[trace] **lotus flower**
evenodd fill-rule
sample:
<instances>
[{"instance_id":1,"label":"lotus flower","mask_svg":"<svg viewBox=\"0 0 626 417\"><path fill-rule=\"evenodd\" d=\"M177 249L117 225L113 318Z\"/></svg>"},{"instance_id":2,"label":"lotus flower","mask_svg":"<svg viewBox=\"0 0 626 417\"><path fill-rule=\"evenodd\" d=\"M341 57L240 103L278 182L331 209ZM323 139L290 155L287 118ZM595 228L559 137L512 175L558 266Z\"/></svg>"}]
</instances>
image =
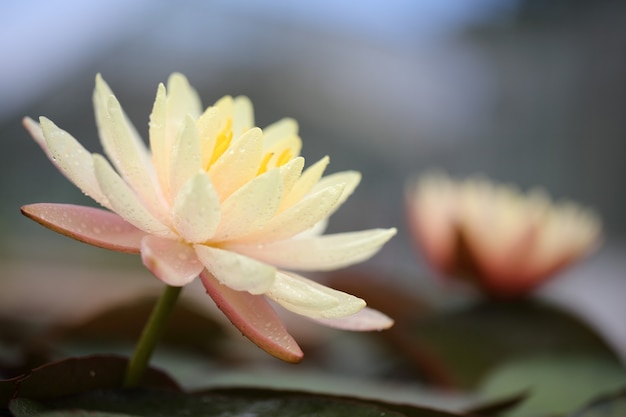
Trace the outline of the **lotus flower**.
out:
<instances>
[{"instance_id":1,"label":"lotus flower","mask_svg":"<svg viewBox=\"0 0 626 417\"><path fill-rule=\"evenodd\" d=\"M150 119L148 149L124 113L118 101L101 76L97 75L93 101L102 146L107 157L87 151L69 134L43 116L38 123L25 117L24 125L49 158L70 181L106 209L63 204L42 203L24 206L21 211L28 217L53 230L83 242L116 251L140 254L144 265L158 278L170 286L184 286L199 276L208 293L223 312L242 333L267 352L286 361L297 362L304 356L298 345L288 333L268 299L293 312L338 328L361 330L383 329L392 325L392 320L380 312L368 308L362 299L327 287L289 271L319 271L344 267L367 259L377 252L395 233L395 229L377 229L322 236L326 219L345 201L360 181L360 173L348 171L321 177L329 161L327 156L303 171L304 159L299 156L301 145L296 121L286 118L263 129L254 126L252 105L246 97L225 97L203 111L197 93L181 74L172 74L167 86L159 85Z\"/></svg>"},{"instance_id":2,"label":"lotus flower","mask_svg":"<svg viewBox=\"0 0 626 417\"><path fill-rule=\"evenodd\" d=\"M462 277L470 280L491 296L502 298L523 296L559 271L575 262L597 246L600 235L600 222L593 213L570 202L553 203L543 190L534 190L524 194L512 187L490 183L484 179L475 178L462 181L455 181L441 173L432 173L408 184L406 194L409 222L415 237L432 266L443 274Z\"/></svg>"}]
</instances>

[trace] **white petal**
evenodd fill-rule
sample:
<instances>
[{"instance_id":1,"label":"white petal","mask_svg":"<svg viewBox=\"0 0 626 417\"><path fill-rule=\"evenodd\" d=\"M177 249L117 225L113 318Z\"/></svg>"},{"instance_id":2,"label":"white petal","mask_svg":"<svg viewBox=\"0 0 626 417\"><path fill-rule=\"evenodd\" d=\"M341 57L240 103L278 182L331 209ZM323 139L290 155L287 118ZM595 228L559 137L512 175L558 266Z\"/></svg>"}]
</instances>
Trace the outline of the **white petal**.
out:
<instances>
[{"instance_id":1,"label":"white petal","mask_svg":"<svg viewBox=\"0 0 626 417\"><path fill-rule=\"evenodd\" d=\"M245 256L229 251L213 247L202 245L195 245L195 249L198 257L210 273L222 283L237 291L246 291L252 294L261 294L267 291L274 283L276 272L275 268Z\"/></svg>"},{"instance_id":2,"label":"white petal","mask_svg":"<svg viewBox=\"0 0 626 417\"><path fill-rule=\"evenodd\" d=\"M169 148L166 140L167 114L167 98L165 86L161 83L158 88L152 111L150 116L149 131L150 146L152 153L153 166L154 166L161 188L165 193L169 188Z\"/></svg>"},{"instance_id":3,"label":"white petal","mask_svg":"<svg viewBox=\"0 0 626 417\"><path fill-rule=\"evenodd\" d=\"M313 194L308 195L298 203L287 210L278 214L263 227L260 231L238 239L241 243L258 242L271 242L289 238L312 227L326 217L329 213L335 209L337 202L343 191L343 185L339 184L325 189Z\"/></svg>"},{"instance_id":4,"label":"white petal","mask_svg":"<svg viewBox=\"0 0 626 417\"><path fill-rule=\"evenodd\" d=\"M199 117L202 111L201 104L198 94L190 85L186 77L179 73L174 73L168 78L167 89L166 118L167 125L165 135L166 146L169 148L177 137L185 119L188 115L195 119Z\"/></svg>"},{"instance_id":5,"label":"white petal","mask_svg":"<svg viewBox=\"0 0 626 417\"><path fill-rule=\"evenodd\" d=\"M356 188L360 182L361 178L361 174L356 171L344 171L336 173L321 178L311 191L313 193L324 188L337 184L344 184L344 189L340 197L334 210L329 215L331 215L343 204Z\"/></svg>"},{"instance_id":6,"label":"white petal","mask_svg":"<svg viewBox=\"0 0 626 417\"><path fill-rule=\"evenodd\" d=\"M320 179L329 162L329 158L326 156L304 171L301 176L294 185L290 192L286 194L281 204L280 211L285 210L292 206L302 199L304 196L310 192Z\"/></svg>"},{"instance_id":7,"label":"white petal","mask_svg":"<svg viewBox=\"0 0 626 417\"><path fill-rule=\"evenodd\" d=\"M212 237L220 221L220 206L219 199L211 181L205 172L200 172L185 183L175 199L172 208L172 215L174 226L177 231L183 238L189 242L198 243L204 242Z\"/></svg>"},{"instance_id":8,"label":"white petal","mask_svg":"<svg viewBox=\"0 0 626 417\"><path fill-rule=\"evenodd\" d=\"M142 239L141 246L141 255L143 263L154 275L165 283L172 286L182 286L187 284L197 277L204 268L203 264L199 261L192 247L179 241L148 235Z\"/></svg>"},{"instance_id":9,"label":"white petal","mask_svg":"<svg viewBox=\"0 0 626 417\"><path fill-rule=\"evenodd\" d=\"M41 127L39 124L29 117L25 117L21 120L24 127L30 134L35 141L42 149L50 160L56 165L52 155L46 144L46 141Z\"/></svg>"},{"instance_id":10,"label":"white petal","mask_svg":"<svg viewBox=\"0 0 626 417\"><path fill-rule=\"evenodd\" d=\"M329 318L342 317L354 314L364 308L366 304L363 300L346 293L335 290L295 274L278 272L273 286L265 294L272 299L290 311L313 318Z\"/></svg>"},{"instance_id":11,"label":"white petal","mask_svg":"<svg viewBox=\"0 0 626 417\"><path fill-rule=\"evenodd\" d=\"M135 138L134 129L127 120L117 99L111 95L106 102L106 106L99 118L99 131L105 151L118 171L155 216L161 219L165 218L166 211L164 202L160 194L155 187L154 176L154 170L144 144L141 140Z\"/></svg>"},{"instance_id":12,"label":"white petal","mask_svg":"<svg viewBox=\"0 0 626 417\"><path fill-rule=\"evenodd\" d=\"M202 170L201 148L195 121L191 116L187 116L183 127L180 132L178 139L174 142L169 164L170 164L169 193L171 197L176 196L180 188L184 184L193 176Z\"/></svg>"},{"instance_id":13,"label":"white petal","mask_svg":"<svg viewBox=\"0 0 626 417\"><path fill-rule=\"evenodd\" d=\"M254 117L252 104L248 97L243 96L239 96L234 99L233 106L233 122L232 131L235 139L248 130L254 127Z\"/></svg>"},{"instance_id":14,"label":"white petal","mask_svg":"<svg viewBox=\"0 0 626 417\"><path fill-rule=\"evenodd\" d=\"M59 128L49 119L42 117L40 123L49 153L52 157L53 161L66 177L87 195L105 207L111 209L111 205L108 200L105 194L100 188L94 172L94 168L91 154L78 143L70 134Z\"/></svg>"},{"instance_id":15,"label":"white petal","mask_svg":"<svg viewBox=\"0 0 626 417\"><path fill-rule=\"evenodd\" d=\"M102 132L101 128L109 123L110 116L109 111L111 97L117 102L112 91L99 73L96 78L96 85L93 96L93 101L96 120L100 133L100 139L106 154L111 157L120 151L116 149L116 146L111 142L115 139L109 136L110 131ZM145 144L134 127L120 107L121 119L121 124L127 132L129 142L128 146L134 147L136 152L140 154L143 162L149 160L149 154ZM119 169L115 160L114 165Z\"/></svg>"},{"instance_id":16,"label":"white petal","mask_svg":"<svg viewBox=\"0 0 626 417\"><path fill-rule=\"evenodd\" d=\"M298 180L301 174L302 170L304 166L304 158L298 157L293 159L286 164L280 167L280 171L283 182L283 194L286 195L289 193Z\"/></svg>"},{"instance_id":17,"label":"white petal","mask_svg":"<svg viewBox=\"0 0 626 417\"><path fill-rule=\"evenodd\" d=\"M268 126L263 129L264 137L264 148L267 149L269 148L277 142L285 138L293 137L298 135L298 125L297 121L291 118L284 118Z\"/></svg>"},{"instance_id":18,"label":"white petal","mask_svg":"<svg viewBox=\"0 0 626 417\"><path fill-rule=\"evenodd\" d=\"M266 244L240 245L229 245L228 248L275 266L279 268L312 271L320 271L337 269L361 262L371 257L396 233L396 229L375 229L310 238L294 238Z\"/></svg>"},{"instance_id":19,"label":"white petal","mask_svg":"<svg viewBox=\"0 0 626 417\"><path fill-rule=\"evenodd\" d=\"M368 307L366 307L356 313L348 316L337 318L328 319L322 318L312 318L310 319L326 326L343 330L360 331L378 331L390 328L394 324L393 320L384 314Z\"/></svg>"},{"instance_id":20,"label":"white petal","mask_svg":"<svg viewBox=\"0 0 626 417\"><path fill-rule=\"evenodd\" d=\"M222 201L243 185L255 177L258 171L262 156L262 131L256 127L247 131L240 137L233 142L230 146L210 168L209 174L218 192Z\"/></svg>"},{"instance_id":21,"label":"white petal","mask_svg":"<svg viewBox=\"0 0 626 417\"><path fill-rule=\"evenodd\" d=\"M279 170L275 169L257 177L243 186L224 201L221 208L222 212L222 220L213 240L222 241L239 237L250 233L262 227L274 216L282 198L282 181Z\"/></svg>"},{"instance_id":22,"label":"white petal","mask_svg":"<svg viewBox=\"0 0 626 417\"><path fill-rule=\"evenodd\" d=\"M102 191L107 197L114 211L134 226L148 233L164 237L173 237L172 232L148 211L142 204L134 192L113 169L106 159L100 155L93 154L93 164L96 178Z\"/></svg>"}]
</instances>

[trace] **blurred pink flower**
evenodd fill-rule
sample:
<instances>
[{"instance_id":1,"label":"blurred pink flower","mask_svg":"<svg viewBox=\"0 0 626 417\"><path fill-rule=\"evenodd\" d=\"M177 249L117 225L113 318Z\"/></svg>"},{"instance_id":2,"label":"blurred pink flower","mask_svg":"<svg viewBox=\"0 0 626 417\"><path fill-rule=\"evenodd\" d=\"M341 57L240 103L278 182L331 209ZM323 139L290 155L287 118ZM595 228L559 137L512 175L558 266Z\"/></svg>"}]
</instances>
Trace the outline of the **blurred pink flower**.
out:
<instances>
[{"instance_id":1,"label":"blurred pink flower","mask_svg":"<svg viewBox=\"0 0 626 417\"><path fill-rule=\"evenodd\" d=\"M432 173L408 184L406 191L408 219L413 234L432 266L444 275L468 279L489 295L501 298L522 296L567 266L578 260L597 246L601 232L600 222L593 213L570 202L553 203L544 191L536 190L523 194L513 187L494 184L484 179L475 178L457 182L440 173Z\"/></svg>"},{"instance_id":2,"label":"blurred pink flower","mask_svg":"<svg viewBox=\"0 0 626 417\"><path fill-rule=\"evenodd\" d=\"M101 142L108 160L101 155L88 152L71 135L43 116L39 124L26 117L24 125L51 160L68 179L107 210L73 205L43 203L24 206L21 211L32 219L62 234L93 245L117 251L141 254L142 262L159 279L170 286L184 286L199 276L208 293L233 324L246 336L267 352L286 361L297 362L302 358L302 351L286 330L267 298L294 312L331 326L356 330L383 329L392 326L393 321L383 314L365 307L365 302L356 297L324 286L287 270L317 271L340 268L365 260L374 255L395 233L395 229L378 229L322 236L326 219L345 201L360 181L359 172L347 171L322 177L329 158L323 158L303 172L304 160L299 154L301 146L297 123L291 119L283 119L262 130L254 125L252 105L246 97L225 97L203 111L197 93L181 74L172 74L167 86L159 85L149 124L150 150L144 144L106 83L98 74L93 99Z\"/></svg>"}]
</instances>

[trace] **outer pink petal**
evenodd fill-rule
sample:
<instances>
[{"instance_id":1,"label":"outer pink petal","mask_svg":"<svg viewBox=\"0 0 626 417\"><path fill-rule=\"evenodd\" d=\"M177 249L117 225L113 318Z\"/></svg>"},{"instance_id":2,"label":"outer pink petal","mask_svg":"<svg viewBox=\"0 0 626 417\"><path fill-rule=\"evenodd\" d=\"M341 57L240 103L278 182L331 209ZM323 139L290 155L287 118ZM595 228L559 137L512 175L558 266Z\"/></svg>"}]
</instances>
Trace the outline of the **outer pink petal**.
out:
<instances>
[{"instance_id":1,"label":"outer pink petal","mask_svg":"<svg viewBox=\"0 0 626 417\"><path fill-rule=\"evenodd\" d=\"M367 306L358 312L352 315L344 317L331 319L308 317L310 319L326 326L344 330L361 331L385 330L389 328L394 324L393 320L384 314Z\"/></svg>"},{"instance_id":2,"label":"outer pink petal","mask_svg":"<svg viewBox=\"0 0 626 417\"><path fill-rule=\"evenodd\" d=\"M102 209L68 204L40 203L23 206L21 210L24 215L41 224L57 232L80 241L96 246L120 252L133 253L140 253L141 240L147 233L133 226L116 214Z\"/></svg>"},{"instance_id":3,"label":"outer pink petal","mask_svg":"<svg viewBox=\"0 0 626 417\"><path fill-rule=\"evenodd\" d=\"M288 362L296 363L302 360L303 353L295 341L285 328L277 314L262 295L253 295L244 291L236 291L220 283L209 273L205 269L200 276L208 294L212 297L218 307L243 334L259 347L275 357Z\"/></svg>"},{"instance_id":4,"label":"outer pink petal","mask_svg":"<svg viewBox=\"0 0 626 417\"><path fill-rule=\"evenodd\" d=\"M182 286L187 284L197 277L204 267L196 256L192 247L182 242L150 235L146 235L141 242L141 254L144 265L158 278L167 284L173 286Z\"/></svg>"}]
</instances>

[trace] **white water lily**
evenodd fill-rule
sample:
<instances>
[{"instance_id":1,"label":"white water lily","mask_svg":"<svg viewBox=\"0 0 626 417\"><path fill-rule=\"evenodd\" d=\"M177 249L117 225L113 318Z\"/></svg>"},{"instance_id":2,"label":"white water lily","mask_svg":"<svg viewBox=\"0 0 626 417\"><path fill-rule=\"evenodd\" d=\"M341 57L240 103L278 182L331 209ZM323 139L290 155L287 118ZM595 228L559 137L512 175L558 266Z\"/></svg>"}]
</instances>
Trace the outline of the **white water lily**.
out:
<instances>
[{"instance_id":1,"label":"white water lily","mask_svg":"<svg viewBox=\"0 0 626 417\"><path fill-rule=\"evenodd\" d=\"M25 117L24 125L51 160L69 180L106 209L63 204L42 203L24 206L21 212L34 220L58 232L87 243L122 252L139 253L145 266L158 278L170 286L184 286L199 276L209 294L234 325L262 349L282 359L295 362L301 359L303 353L282 324L267 298L294 312L335 327L357 330L380 330L392 325L393 321L383 314L368 308L363 300L316 283L291 271L318 271L344 267L367 259L373 255L396 233L395 229L378 229L322 236L324 222L351 194L361 179L359 172L349 171L323 176L328 160L327 156L303 171L304 159L299 156L301 145L297 123L291 119L283 119L262 130L254 125L252 105L246 97L225 97L203 111L198 95L183 76L175 73L169 78L167 86L159 85L150 120L148 149L124 113L118 101L102 78L97 75L93 101L101 143L107 158L87 151L69 134L43 116L38 122Z\"/></svg>"},{"instance_id":2,"label":"white water lily","mask_svg":"<svg viewBox=\"0 0 626 417\"><path fill-rule=\"evenodd\" d=\"M432 265L445 275L454 275L469 279L490 295L498 297L513 297L523 295L597 247L601 232L600 221L591 211L570 202L554 203L544 191L536 189L525 194L510 186L495 184L480 178L473 178L462 181L456 181L441 173L431 173L409 183L406 191L408 215L414 235Z\"/></svg>"}]
</instances>

